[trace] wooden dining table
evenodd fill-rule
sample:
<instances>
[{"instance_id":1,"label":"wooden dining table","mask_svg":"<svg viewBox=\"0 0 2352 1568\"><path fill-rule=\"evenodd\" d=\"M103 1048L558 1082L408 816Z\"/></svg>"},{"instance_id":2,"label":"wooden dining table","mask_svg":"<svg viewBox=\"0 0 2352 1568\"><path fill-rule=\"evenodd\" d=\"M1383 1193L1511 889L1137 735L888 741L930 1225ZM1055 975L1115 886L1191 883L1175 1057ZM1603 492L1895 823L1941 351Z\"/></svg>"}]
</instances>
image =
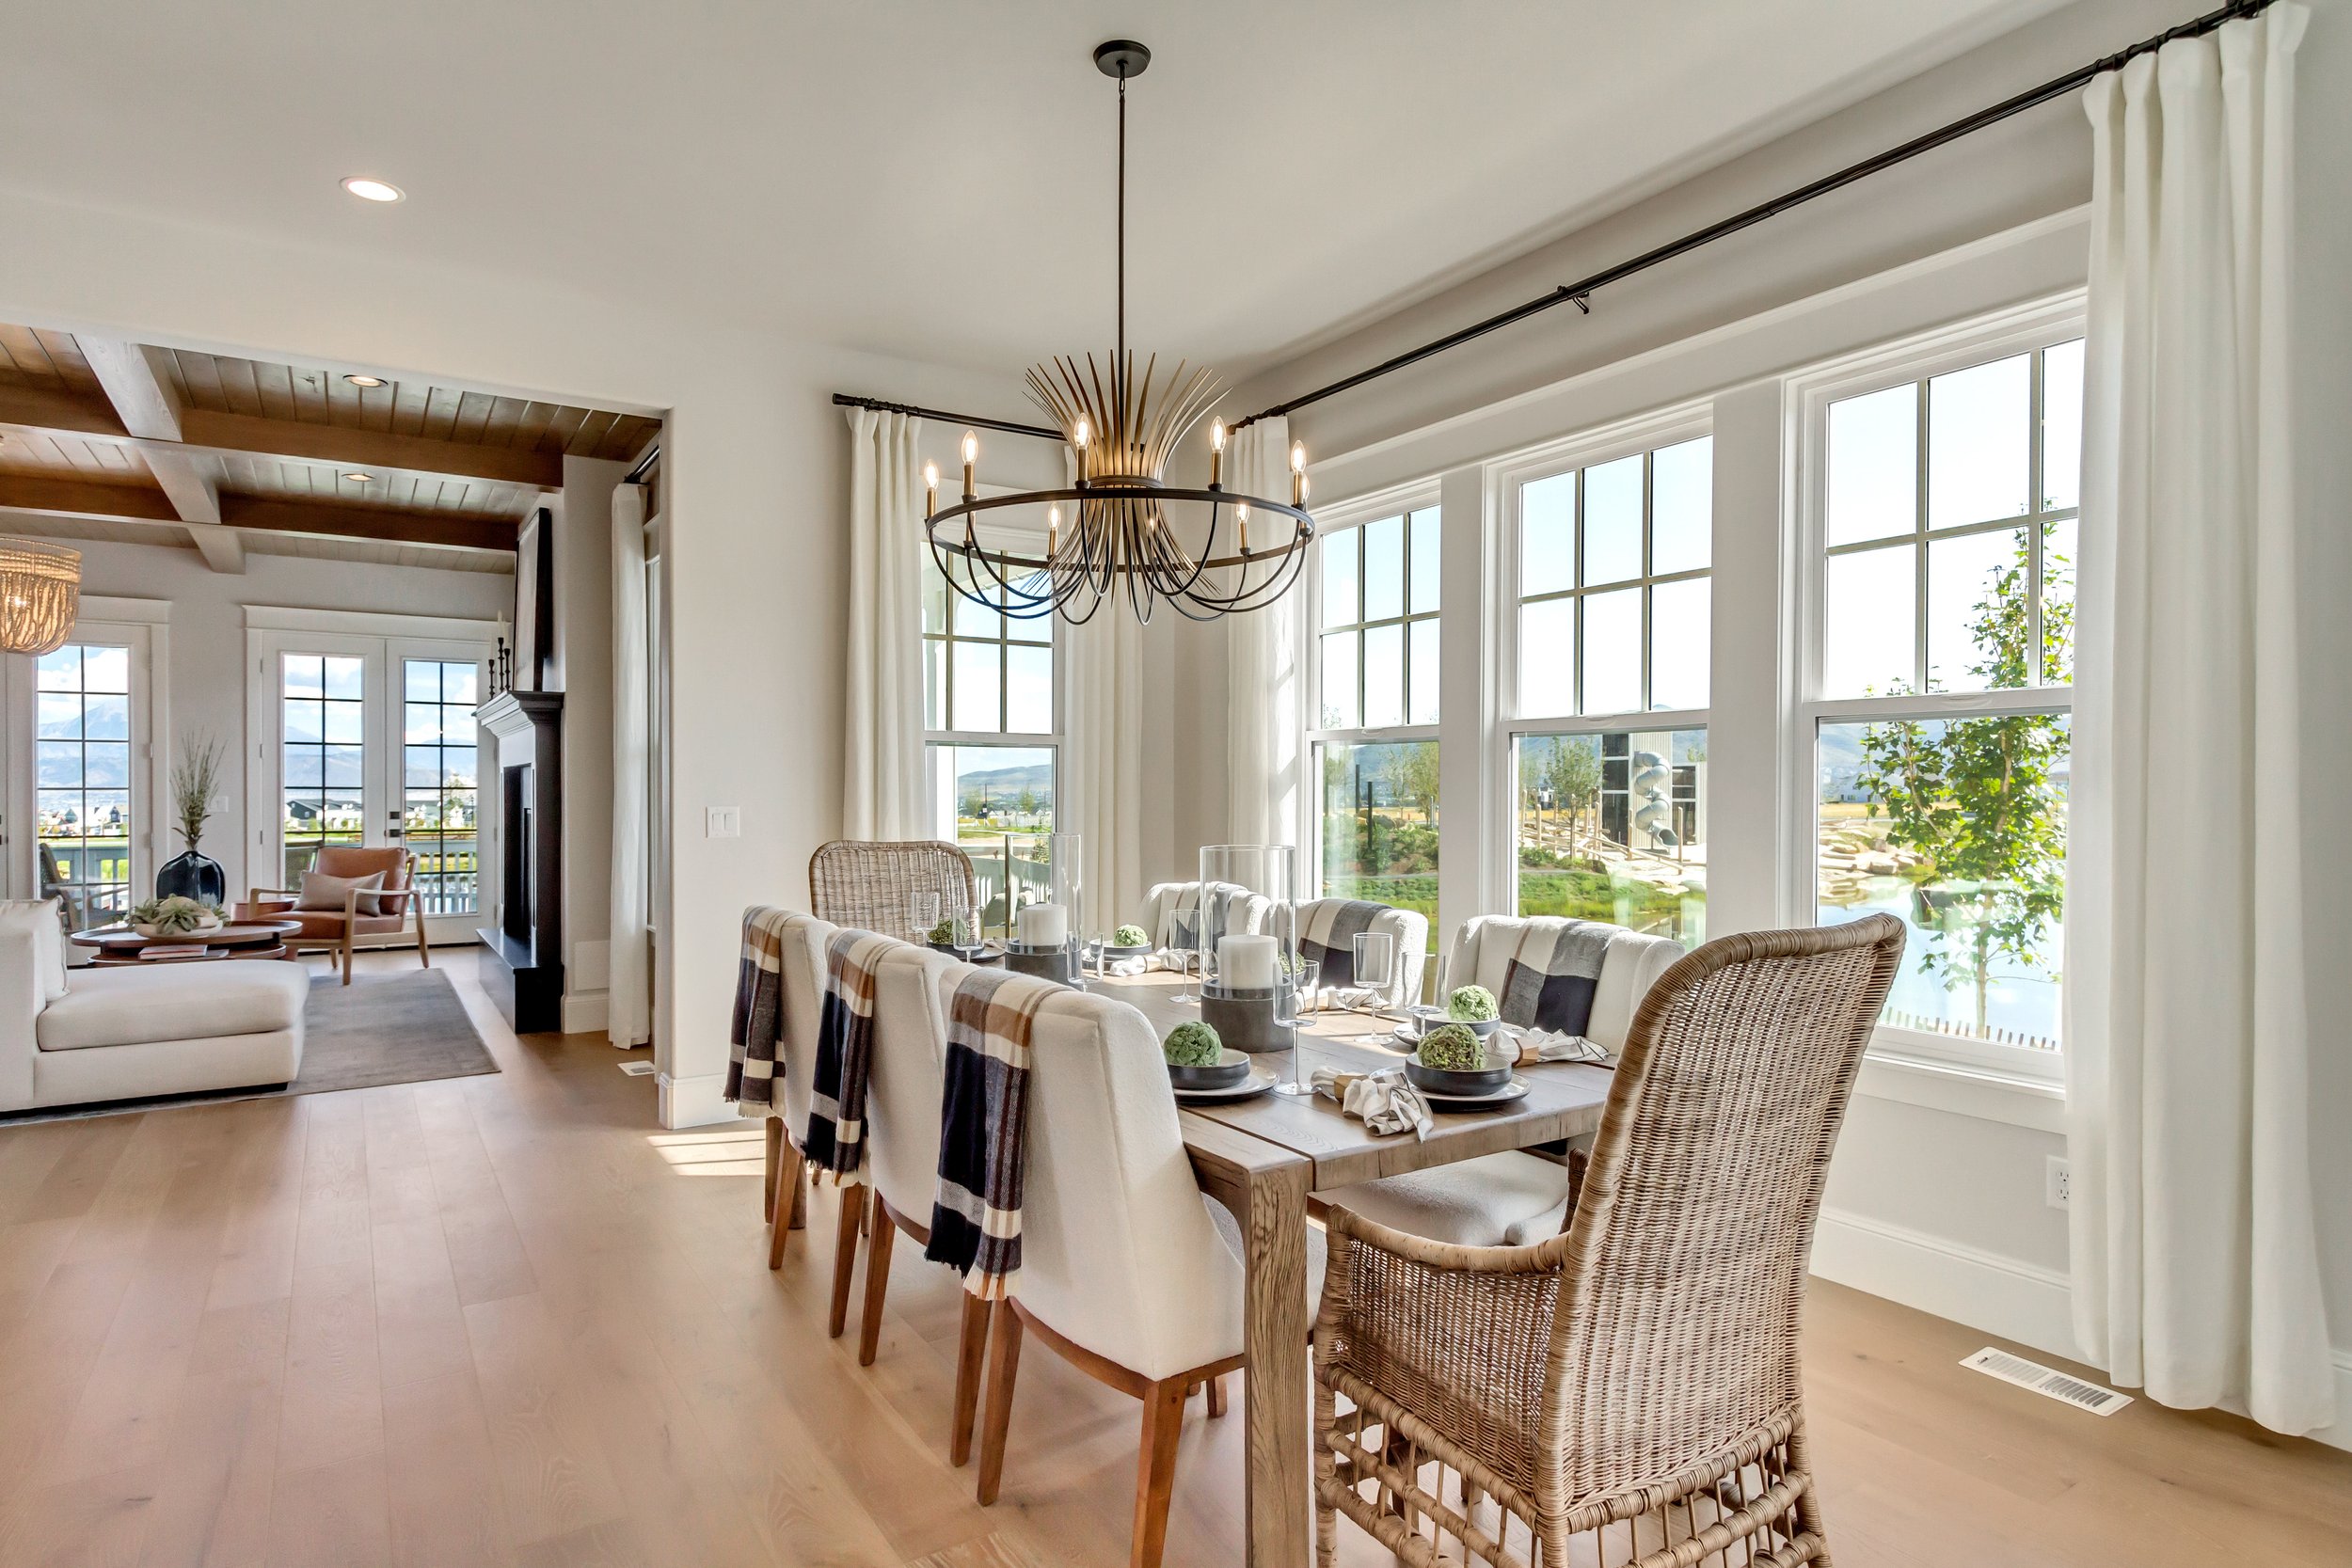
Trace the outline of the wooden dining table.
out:
<instances>
[{"instance_id":1,"label":"wooden dining table","mask_svg":"<svg viewBox=\"0 0 2352 1568\"><path fill-rule=\"evenodd\" d=\"M1494 1109L1438 1114L1427 1136L1374 1133L1327 1097L1267 1094L1246 1101L1189 1106L1179 1113L1185 1144L1202 1189L1236 1215L1245 1245L1246 1544L1249 1568L1305 1568L1311 1545L1309 1339L1312 1307L1307 1299L1308 1199L1312 1193L1585 1133L1597 1129L1612 1081L1609 1069L1582 1064L1548 1064L1520 1069L1527 1096ZM1273 1070L1306 1080L1321 1065L1359 1072L1402 1064L1406 1053L1390 1035L1396 1021L1363 1011L1325 1011L1303 1019L1295 1065L1289 1053L1261 1058ZM1131 977L1089 977L1089 988L1136 1006L1162 1034L1200 1014L1197 1003L1181 1002L1183 976L1157 972Z\"/></svg>"}]
</instances>

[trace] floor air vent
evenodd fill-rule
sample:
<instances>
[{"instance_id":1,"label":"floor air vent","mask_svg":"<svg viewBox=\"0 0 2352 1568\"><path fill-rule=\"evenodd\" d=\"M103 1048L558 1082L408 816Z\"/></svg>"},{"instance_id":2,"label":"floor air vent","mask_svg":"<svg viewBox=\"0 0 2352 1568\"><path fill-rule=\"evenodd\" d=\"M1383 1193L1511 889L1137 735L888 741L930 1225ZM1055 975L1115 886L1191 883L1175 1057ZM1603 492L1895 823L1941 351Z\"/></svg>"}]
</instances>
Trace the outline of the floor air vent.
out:
<instances>
[{"instance_id":1,"label":"floor air vent","mask_svg":"<svg viewBox=\"0 0 2352 1568\"><path fill-rule=\"evenodd\" d=\"M2133 1402L2130 1397L2027 1360L1996 1348L1988 1347L1962 1360L1961 1365L2103 1417L2111 1415Z\"/></svg>"}]
</instances>

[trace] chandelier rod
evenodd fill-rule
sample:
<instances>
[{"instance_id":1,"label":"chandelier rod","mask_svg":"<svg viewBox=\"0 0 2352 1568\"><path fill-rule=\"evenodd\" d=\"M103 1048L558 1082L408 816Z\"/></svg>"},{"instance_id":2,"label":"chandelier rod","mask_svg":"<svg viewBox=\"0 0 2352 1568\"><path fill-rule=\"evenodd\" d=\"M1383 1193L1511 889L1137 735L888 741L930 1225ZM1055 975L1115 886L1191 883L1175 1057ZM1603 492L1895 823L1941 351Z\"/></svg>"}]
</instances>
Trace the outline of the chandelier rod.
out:
<instances>
[{"instance_id":1,"label":"chandelier rod","mask_svg":"<svg viewBox=\"0 0 2352 1568\"><path fill-rule=\"evenodd\" d=\"M1126 90L1127 70L1122 60L1118 73L1118 121L1117 233L1117 281L1116 357L1114 365L1114 401L1122 411L1127 404L1124 384L1126 354L1125 313Z\"/></svg>"}]
</instances>

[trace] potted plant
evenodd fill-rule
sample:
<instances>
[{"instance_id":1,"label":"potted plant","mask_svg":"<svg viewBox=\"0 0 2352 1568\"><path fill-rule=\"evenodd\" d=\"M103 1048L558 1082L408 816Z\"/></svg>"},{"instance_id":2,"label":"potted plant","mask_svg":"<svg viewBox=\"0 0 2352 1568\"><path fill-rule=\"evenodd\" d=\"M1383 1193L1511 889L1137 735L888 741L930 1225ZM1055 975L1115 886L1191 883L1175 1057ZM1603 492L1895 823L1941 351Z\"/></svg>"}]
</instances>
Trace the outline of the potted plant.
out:
<instances>
[{"instance_id":1,"label":"potted plant","mask_svg":"<svg viewBox=\"0 0 2352 1568\"><path fill-rule=\"evenodd\" d=\"M131 926L140 936L152 940L191 936L217 929L224 924L217 907L190 897L174 895L147 900L134 907L131 912Z\"/></svg>"},{"instance_id":2,"label":"potted plant","mask_svg":"<svg viewBox=\"0 0 2352 1568\"><path fill-rule=\"evenodd\" d=\"M224 743L216 736L199 730L182 737L169 777L175 825L187 848L157 870L156 886L157 900L182 899L217 907L226 901L226 874L221 864L199 852L201 835L221 792L221 772L226 754Z\"/></svg>"}]
</instances>

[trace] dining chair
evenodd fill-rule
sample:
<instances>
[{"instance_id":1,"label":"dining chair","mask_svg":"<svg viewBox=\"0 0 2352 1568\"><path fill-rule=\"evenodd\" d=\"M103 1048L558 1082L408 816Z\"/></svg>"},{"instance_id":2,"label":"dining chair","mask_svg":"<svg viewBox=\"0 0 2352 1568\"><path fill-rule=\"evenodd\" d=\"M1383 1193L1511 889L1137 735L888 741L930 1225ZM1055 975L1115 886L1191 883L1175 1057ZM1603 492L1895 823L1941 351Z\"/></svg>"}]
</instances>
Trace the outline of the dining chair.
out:
<instances>
[{"instance_id":1,"label":"dining chair","mask_svg":"<svg viewBox=\"0 0 2352 1568\"><path fill-rule=\"evenodd\" d=\"M969 856L955 845L939 840L869 841L838 840L822 845L812 856L809 868L811 912L834 925L903 938L909 934L911 901L918 895L938 895L942 918L961 918L976 930L978 907L976 875Z\"/></svg>"},{"instance_id":2,"label":"dining chair","mask_svg":"<svg viewBox=\"0 0 2352 1568\"><path fill-rule=\"evenodd\" d=\"M1520 1245L1541 1240L1564 1228L1585 1158L1574 1149L1559 1160L1519 1150L1505 1151L1318 1193L1322 1204L1349 1209L1386 1227L1438 1241L1471 1246ZM1593 990L1585 1037L1613 1053L1622 1050L1638 1006L1661 974L1685 955L1683 947L1671 940L1608 927L1607 942ZM1569 922L1554 917L1481 917L1466 922L1452 943L1443 981L1450 989L1475 983L1504 998L1514 956L1530 943L1545 943Z\"/></svg>"},{"instance_id":3,"label":"dining chair","mask_svg":"<svg viewBox=\"0 0 2352 1568\"><path fill-rule=\"evenodd\" d=\"M1408 1235L1342 1209L1330 1215L1328 1265L1315 1332L1313 1423L1318 1564L1332 1568L1343 1513L1406 1562L1431 1564L1445 1535L1459 1542L1459 1558L1508 1568L1599 1560L1659 1568L1729 1559L1788 1565L1829 1560L1803 1412L1799 1337L1810 1247L1829 1161L1865 1049L1903 953L1902 923L1878 913L1844 926L1728 935L1677 960L1645 997L1632 1021L1570 1229L1530 1246L1475 1248ZM1459 1477L1458 1507L1446 1499L1445 1470Z\"/></svg>"},{"instance_id":4,"label":"dining chair","mask_svg":"<svg viewBox=\"0 0 2352 1568\"><path fill-rule=\"evenodd\" d=\"M1422 912L1364 900L1324 898L1304 902L1297 907L1296 932L1301 957L1318 962L1321 989L1356 990L1353 937L1359 933L1384 933L1394 938L1395 955L1388 982L1378 988L1373 1005L1395 1009L1420 1001L1429 936L1429 918Z\"/></svg>"},{"instance_id":5,"label":"dining chair","mask_svg":"<svg viewBox=\"0 0 2352 1568\"><path fill-rule=\"evenodd\" d=\"M316 852L311 869L323 876L348 879L383 874L381 889L369 893L347 891L341 909L310 909L300 907L301 890L254 887L244 911L253 918L294 921L299 928L285 938L285 945L296 953L326 951L337 955L343 986L350 986L355 938L373 935L396 935L413 919L416 945L422 968L431 966L415 853L398 846L322 845ZM374 901L379 913L365 913L358 908L362 899Z\"/></svg>"},{"instance_id":6,"label":"dining chair","mask_svg":"<svg viewBox=\"0 0 2352 1568\"><path fill-rule=\"evenodd\" d=\"M1040 1004L1032 1026L1021 1266L1010 1295L993 1314L977 1482L977 1500L992 1505L998 1496L1024 1337L1032 1336L1089 1377L1143 1402L1130 1568L1157 1568L1164 1548L1177 1444L1186 1395L1195 1386L1210 1387L1212 1416L1220 1409L1215 1380L1243 1365L1243 1271L1238 1227L1200 1190L1187 1158L1156 1032L1133 1006L1107 997L1061 989ZM1322 1254L1311 1231L1309 1262L1311 1298Z\"/></svg>"},{"instance_id":7,"label":"dining chair","mask_svg":"<svg viewBox=\"0 0 2352 1568\"><path fill-rule=\"evenodd\" d=\"M1157 883L1147 891L1143 911L1136 924L1149 934L1152 946L1158 949L1192 949L1196 939L1198 907L1203 884L1198 881ZM1221 891L1243 894L1245 903L1228 925L1229 931L1254 934L1262 931L1271 906L1268 900L1229 884L1216 884Z\"/></svg>"},{"instance_id":8,"label":"dining chair","mask_svg":"<svg viewBox=\"0 0 2352 1568\"><path fill-rule=\"evenodd\" d=\"M805 1168L798 1142L805 1132L812 1100L817 1031L821 1004L826 945L838 927L815 916L796 913L787 918L779 956L784 1018L774 1115L767 1118L763 1209L768 1225L768 1267L780 1268L789 1234L803 1217L806 1199Z\"/></svg>"},{"instance_id":9,"label":"dining chair","mask_svg":"<svg viewBox=\"0 0 2352 1568\"><path fill-rule=\"evenodd\" d=\"M866 1106L866 1165L871 1184L858 1362L869 1366L876 1359L896 1234L903 1232L919 1246L929 1246L933 1201L938 1189L946 1055L946 998L973 968L943 954L909 947L889 952L876 971L875 1035ZM961 1307L950 1449L953 1465L967 1463L977 1405L981 1367L991 1316L990 1302L961 1291Z\"/></svg>"}]
</instances>

